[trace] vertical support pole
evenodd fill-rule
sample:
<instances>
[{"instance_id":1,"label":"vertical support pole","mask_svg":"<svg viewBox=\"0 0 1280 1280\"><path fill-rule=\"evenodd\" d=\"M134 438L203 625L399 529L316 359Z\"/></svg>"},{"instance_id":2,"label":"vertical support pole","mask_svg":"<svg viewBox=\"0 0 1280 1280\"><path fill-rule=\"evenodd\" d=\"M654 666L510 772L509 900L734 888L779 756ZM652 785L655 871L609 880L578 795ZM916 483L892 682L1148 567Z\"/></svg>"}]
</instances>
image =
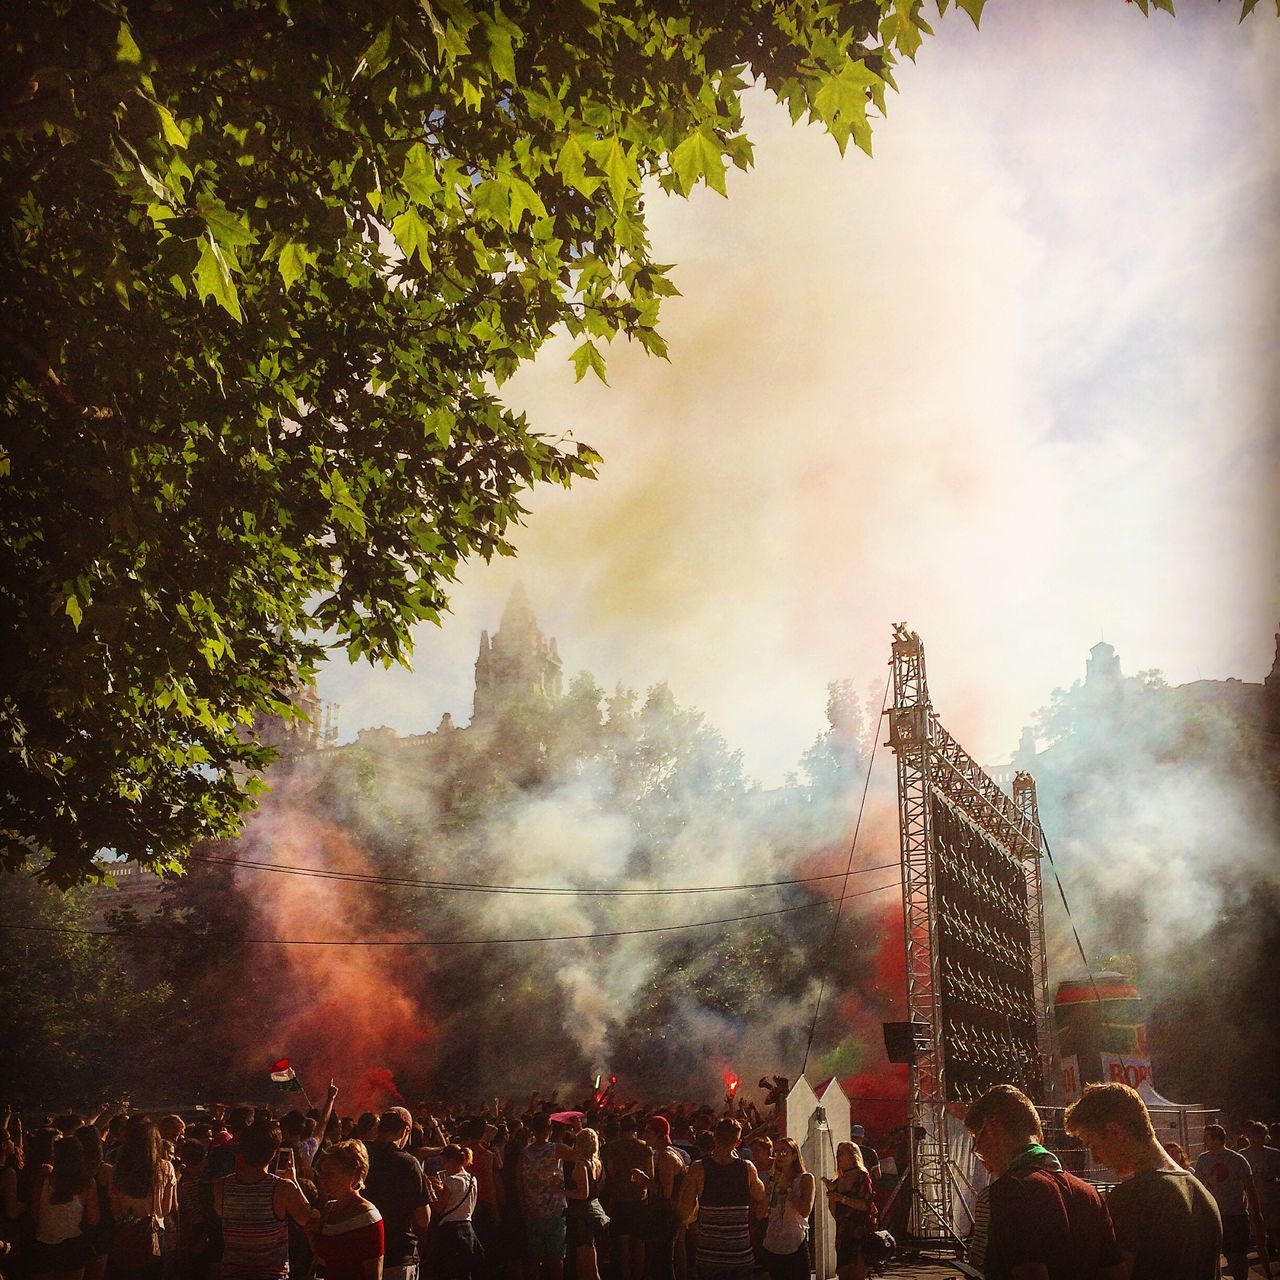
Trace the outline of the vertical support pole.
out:
<instances>
[{"instance_id":1,"label":"vertical support pole","mask_svg":"<svg viewBox=\"0 0 1280 1280\"><path fill-rule=\"evenodd\" d=\"M909 1229L922 1239L949 1239L952 1235L952 1191L946 1127L946 1099L938 935L931 801L934 738L932 710L928 694L923 642L903 624L896 624L892 644L893 704L889 711L890 743L896 754L903 893L908 1019L930 1027L930 1043L911 1065L910 1097L912 1200Z\"/></svg>"},{"instance_id":2,"label":"vertical support pole","mask_svg":"<svg viewBox=\"0 0 1280 1280\"><path fill-rule=\"evenodd\" d=\"M1033 776L1028 771L1018 771L1013 779L1012 797L1023 819L1023 833L1035 849L1035 856L1027 854L1023 860L1030 931L1032 969L1036 988L1037 1025L1043 1097L1046 1103L1058 1104L1060 1090L1052 1009L1049 1003L1047 961L1040 851L1041 839L1036 788Z\"/></svg>"}]
</instances>

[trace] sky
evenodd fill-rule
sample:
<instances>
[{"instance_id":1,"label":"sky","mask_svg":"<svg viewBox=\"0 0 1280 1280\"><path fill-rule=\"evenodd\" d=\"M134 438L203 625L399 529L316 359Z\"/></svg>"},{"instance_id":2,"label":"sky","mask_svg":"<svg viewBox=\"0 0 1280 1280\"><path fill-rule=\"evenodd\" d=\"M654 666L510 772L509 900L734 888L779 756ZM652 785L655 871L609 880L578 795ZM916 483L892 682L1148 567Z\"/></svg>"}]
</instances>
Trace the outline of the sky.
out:
<instances>
[{"instance_id":1,"label":"sky","mask_svg":"<svg viewBox=\"0 0 1280 1280\"><path fill-rule=\"evenodd\" d=\"M1266 675L1280 618L1280 445L1276 350L1280 317L1280 22L1263 7L1241 26L1238 4L1183 0L1177 20L1113 0L988 0L980 31L950 11L898 79L870 158L852 148L843 159L821 127L794 125L767 93L753 90L746 107L756 166L729 174L729 199L701 189L687 201L653 192L647 203L655 261L677 263L662 325L669 363L617 342L609 350L609 385L574 381L568 338L553 341L500 392L548 436L568 432L604 453L599 480L531 495L515 558L464 566L445 625L418 628L413 672L331 662L318 679L321 696L339 704L341 738L378 724L421 734L447 713L468 721L479 631L494 628L517 580L572 673L642 691L665 680L680 703L700 709L765 784L780 782L823 728L827 683L847 678L880 696L893 622L906 620L925 640L933 701L950 729L981 761L1003 762L1052 690L1082 677L1087 649L1103 637L1117 647L1126 672L1158 667L1171 682Z\"/></svg>"}]
</instances>

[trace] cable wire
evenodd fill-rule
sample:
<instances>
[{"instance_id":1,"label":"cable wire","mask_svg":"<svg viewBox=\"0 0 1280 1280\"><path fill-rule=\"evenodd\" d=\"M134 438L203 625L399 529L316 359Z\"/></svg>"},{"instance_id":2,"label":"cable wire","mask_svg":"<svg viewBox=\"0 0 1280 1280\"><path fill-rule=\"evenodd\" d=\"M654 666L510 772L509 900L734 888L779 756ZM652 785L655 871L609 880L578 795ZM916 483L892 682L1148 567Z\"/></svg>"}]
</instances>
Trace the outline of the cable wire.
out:
<instances>
[{"instance_id":1,"label":"cable wire","mask_svg":"<svg viewBox=\"0 0 1280 1280\"><path fill-rule=\"evenodd\" d=\"M892 676L892 668L886 680L880 712L873 727L873 738L862 792L841 893L825 950L829 951L836 935L846 898L864 896L860 893L851 895L847 893L848 878L853 872L853 861L868 793L872 771L879 746L880 727L886 707ZM815 1033L827 981L825 965L808 1034L800 1076L804 1076Z\"/></svg>"},{"instance_id":2,"label":"cable wire","mask_svg":"<svg viewBox=\"0 0 1280 1280\"><path fill-rule=\"evenodd\" d=\"M1057 869L1047 837L1042 826L1040 830L1042 840L1067 918L1072 930L1075 942L1093 991L1100 1015L1105 1026L1111 1025L1106 1016L1104 1003L1100 990L1084 949L1081 938L1069 905L1062 882Z\"/></svg>"},{"instance_id":3,"label":"cable wire","mask_svg":"<svg viewBox=\"0 0 1280 1280\"><path fill-rule=\"evenodd\" d=\"M503 945L602 939L672 932L741 922L833 906L833 900L821 900L765 911L677 924L562 935L539 935L516 937L429 939L324 939L247 938L239 940L246 945L361 947L430 947ZM118 938L132 938L144 941L169 941L164 935L147 935L144 931L111 929L92 930L67 926L49 926L0 921L0 929ZM898 887L896 882L845 895L853 898L886 891Z\"/></svg>"},{"instance_id":4,"label":"cable wire","mask_svg":"<svg viewBox=\"0 0 1280 1280\"><path fill-rule=\"evenodd\" d=\"M899 866L896 861L862 868L852 871L829 873L817 876L731 884L645 888L566 887L499 884L437 880L383 875L371 872L347 872L334 869L205 855L191 855L191 862L354 883L447 891L546 896L663 896L762 889L813 884Z\"/></svg>"}]
</instances>

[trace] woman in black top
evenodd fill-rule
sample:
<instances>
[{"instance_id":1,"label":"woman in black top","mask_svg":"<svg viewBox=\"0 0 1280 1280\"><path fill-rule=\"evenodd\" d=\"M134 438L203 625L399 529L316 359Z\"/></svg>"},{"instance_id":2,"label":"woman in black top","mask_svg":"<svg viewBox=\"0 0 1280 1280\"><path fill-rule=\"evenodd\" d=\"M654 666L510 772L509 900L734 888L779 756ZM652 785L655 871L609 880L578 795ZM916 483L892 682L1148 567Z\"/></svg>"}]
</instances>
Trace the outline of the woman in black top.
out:
<instances>
[{"instance_id":1,"label":"woman in black top","mask_svg":"<svg viewBox=\"0 0 1280 1280\"><path fill-rule=\"evenodd\" d=\"M583 1128L576 1136L574 1143L575 1160L566 1170L567 1227L566 1255L573 1260L575 1280L599 1280L598 1251L607 1241L606 1230L609 1222L598 1197L602 1174L602 1168L598 1153L600 1139L592 1128Z\"/></svg>"}]
</instances>

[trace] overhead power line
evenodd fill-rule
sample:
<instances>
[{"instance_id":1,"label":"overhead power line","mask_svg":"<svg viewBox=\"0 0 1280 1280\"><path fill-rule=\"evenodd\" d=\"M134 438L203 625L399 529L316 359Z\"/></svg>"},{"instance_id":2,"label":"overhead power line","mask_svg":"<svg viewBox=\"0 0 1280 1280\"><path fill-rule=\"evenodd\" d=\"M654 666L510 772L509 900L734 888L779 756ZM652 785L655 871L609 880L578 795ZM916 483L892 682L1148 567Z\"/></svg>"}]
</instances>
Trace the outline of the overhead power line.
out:
<instances>
[{"instance_id":1,"label":"overhead power line","mask_svg":"<svg viewBox=\"0 0 1280 1280\"><path fill-rule=\"evenodd\" d=\"M675 924L561 935L536 935L519 937L400 939L308 939L246 938L241 940L246 945L354 947L397 947L416 948L462 946L501 945L604 939L680 931L728 924L835 906L835 900L821 900L760 912ZM0 921L0 928L22 931L133 939L139 941L170 942L169 936L159 933L149 934L144 930L90 929L68 926L49 926ZM844 896L841 901L898 888L895 882Z\"/></svg>"},{"instance_id":2,"label":"overhead power line","mask_svg":"<svg viewBox=\"0 0 1280 1280\"><path fill-rule=\"evenodd\" d=\"M863 787L842 888L827 944L828 951L835 938L842 914L845 901L861 894L847 894L848 879L853 873L853 864L873 768L879 744L880 728L886 708L892 676L892 669L886 680L880 712L873 726L873 734ZM812 1046L827 982L827 973L824 969L808 1034L800 1075L803 1078Z\"/></svg>"},{"instance_id":3,"label":"overhead power line","mask_svg":"<svg viewBox=\"0 0 1280 1280\"><path fill-rule=\"evenodd\" d=\"M552 896L604 896L637 897L729 892L814 884L897 867L897 861L815 876L729 884L648 888L572 887L498 884L392 876L371 872L351 872L328 868L208 855L192 855L190 861L204 864L353 883L445 891Z\"/></svg>"}]
</instances>

